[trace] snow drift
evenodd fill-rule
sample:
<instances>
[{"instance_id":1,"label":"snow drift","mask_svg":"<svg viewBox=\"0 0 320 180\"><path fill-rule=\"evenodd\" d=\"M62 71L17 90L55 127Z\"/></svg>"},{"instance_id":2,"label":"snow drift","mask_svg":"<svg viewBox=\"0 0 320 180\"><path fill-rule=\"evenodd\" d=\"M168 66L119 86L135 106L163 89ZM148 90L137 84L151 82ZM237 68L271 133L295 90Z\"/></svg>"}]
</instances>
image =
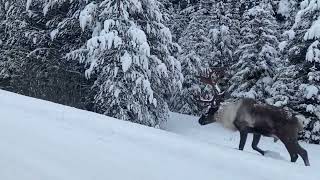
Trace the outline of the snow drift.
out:
<instances>
[{"instance_id":1,"label":"snow drift","mask_svg":"<svg viewBox=\"0 0 320 180\"><path fill-rule=\"evenodd\" d=\"M195 117L172 114L172 120L162 126L169 132L114 119L109 117L15 94L0 90L0 180L7 180L103 180L143 180L170 179L175 180L214 179L225 180L244 179L249 180L264 179L281 180L285 179L296 180L306 179L311 180L319 179L320 153L320 146L302 144L309 152L311 167L305 167L300 159L294 164L289 162L284 148L279 144L272 144L267 140L265 145L276 147L283 159L277 157L276 159L264 157L252 152L242 152L232 148L237 146L236 135L225 131L215 125L201 127L196 124Z\"/></svg>"}]
</instances>

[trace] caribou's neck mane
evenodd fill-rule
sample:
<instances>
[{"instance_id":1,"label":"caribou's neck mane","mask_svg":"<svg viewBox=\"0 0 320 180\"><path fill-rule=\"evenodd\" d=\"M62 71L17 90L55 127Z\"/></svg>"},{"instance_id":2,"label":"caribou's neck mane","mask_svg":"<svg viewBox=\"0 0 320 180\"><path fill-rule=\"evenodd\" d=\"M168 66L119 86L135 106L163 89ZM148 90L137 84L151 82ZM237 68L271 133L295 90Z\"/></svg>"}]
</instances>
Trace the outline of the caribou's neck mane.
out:
<instances>
[{"instance_id":1,"label":"caribou's neck mane","mask_svg":"<svg viewBox=\"0 0 320 180\"><path fill-rule=\"evenodd\" d=\"M217 113L216 113L214 118L215 118L217 122L221 123L225 128L234 131L238 130L237 129L234 124L233 122L235 121L236 116L239 109L242 104L242 100L233 100L229 102L225 102L221 104Z\"/></svg>"}]
</instances>

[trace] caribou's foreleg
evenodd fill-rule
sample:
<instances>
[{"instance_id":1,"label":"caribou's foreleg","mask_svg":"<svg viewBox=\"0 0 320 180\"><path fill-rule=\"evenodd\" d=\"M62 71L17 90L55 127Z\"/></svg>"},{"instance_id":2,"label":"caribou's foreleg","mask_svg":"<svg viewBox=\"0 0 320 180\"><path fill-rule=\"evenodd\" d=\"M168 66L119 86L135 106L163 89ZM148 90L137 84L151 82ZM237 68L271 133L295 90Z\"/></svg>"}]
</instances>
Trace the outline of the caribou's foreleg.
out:
<instances>
[{"instance_id":1,"label":"caribou's foreleg","mask_svg":"<svg viewBox=\"0 0 320 180\"><path fill-rule=\"evenodd\" d=\"M253 129L246 126L246 124L242 124L244 123L238 120L240 119L237 119L233 122L235 126L239 131L240 133L240 137L239 150L243 150L246 143L248 133L253 133Z\"/></svg>"},{"instance_id":2,"label":"caribou's foreleg","mask_svg":"<svg viewBox=\"0 0 320 180\"><path fill-rule=\"evenodd\" d=\"M248 133L246 132L240 131L240 137L239 150L243 150L246 143Z\"/></svg>"}]
</instances>

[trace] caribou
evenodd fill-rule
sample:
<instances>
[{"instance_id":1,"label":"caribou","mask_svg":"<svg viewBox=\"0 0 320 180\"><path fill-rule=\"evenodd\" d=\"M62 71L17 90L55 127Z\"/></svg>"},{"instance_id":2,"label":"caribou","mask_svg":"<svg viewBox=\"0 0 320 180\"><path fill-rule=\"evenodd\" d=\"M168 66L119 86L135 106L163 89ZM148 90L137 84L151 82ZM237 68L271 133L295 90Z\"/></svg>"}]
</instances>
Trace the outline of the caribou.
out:
<instances>
[{"instance_id":1,"label":"caribou","mask_svg":"<svg viewBox=\"0 0 320 180\"><path fill-rule=\"evenodd\" d=\"M310 166L307 151L300 146L298 142L298 133L302 130L303 126L295 116L290 112L282 108L262 103L250 98L243 98L233 99L228 97L227 93L221 92L219 85L219 80L223 75L223 70L213 70L209 77L199 76L201 82L211 85L214 91L214 97L210 100L197 99L203 102L210 103L211 105L206 113L201 116L199 120L199 125L205 125L216 122L220 123L227 129L234 131L239 131L240 137L239 150L243 150L246 142L248 133L252 133L253 135L252 148L264 156L266 151L259 148L258 146L261 136L273 137L282 141L291 157L291 162L296 162L299 154L304 162L305 166ZM215 72L215 80L210 76ZM225 99L230 99L232 100L225 101Z\"/></svg>"}]
</instances>

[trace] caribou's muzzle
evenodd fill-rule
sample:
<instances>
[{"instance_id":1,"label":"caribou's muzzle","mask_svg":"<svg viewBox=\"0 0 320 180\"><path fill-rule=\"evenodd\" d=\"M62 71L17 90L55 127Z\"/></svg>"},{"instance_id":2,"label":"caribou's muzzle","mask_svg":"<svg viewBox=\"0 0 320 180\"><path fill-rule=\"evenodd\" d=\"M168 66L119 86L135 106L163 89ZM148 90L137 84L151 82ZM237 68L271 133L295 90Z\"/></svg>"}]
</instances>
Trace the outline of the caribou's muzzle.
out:
<instances>
[{"instance_id":1,"label":"caribou's muzzle","mask_svg":"<svg viewBox=\"0 0 320 180\"><path fill-rule=\"evenodd\" d=\"M215 120L214 115L218 110L220 108L217 106L213 106L209 108L208 112L204 114L200 117L199 121L198 121L200 125L206 125L217 121Z\"/></svg>"},{"instance_id":2,"label":"caribou's muzzle","mask_svg":"<svg viewBox=\"0 0 320 180\"><path fill-rule=\"evenodd\" d=\"M212 119L211 119L204 115L200 117L198 122L199 122L200 125L205 125L215 122L212 117Z\"/></svg>"}]
</instances>

